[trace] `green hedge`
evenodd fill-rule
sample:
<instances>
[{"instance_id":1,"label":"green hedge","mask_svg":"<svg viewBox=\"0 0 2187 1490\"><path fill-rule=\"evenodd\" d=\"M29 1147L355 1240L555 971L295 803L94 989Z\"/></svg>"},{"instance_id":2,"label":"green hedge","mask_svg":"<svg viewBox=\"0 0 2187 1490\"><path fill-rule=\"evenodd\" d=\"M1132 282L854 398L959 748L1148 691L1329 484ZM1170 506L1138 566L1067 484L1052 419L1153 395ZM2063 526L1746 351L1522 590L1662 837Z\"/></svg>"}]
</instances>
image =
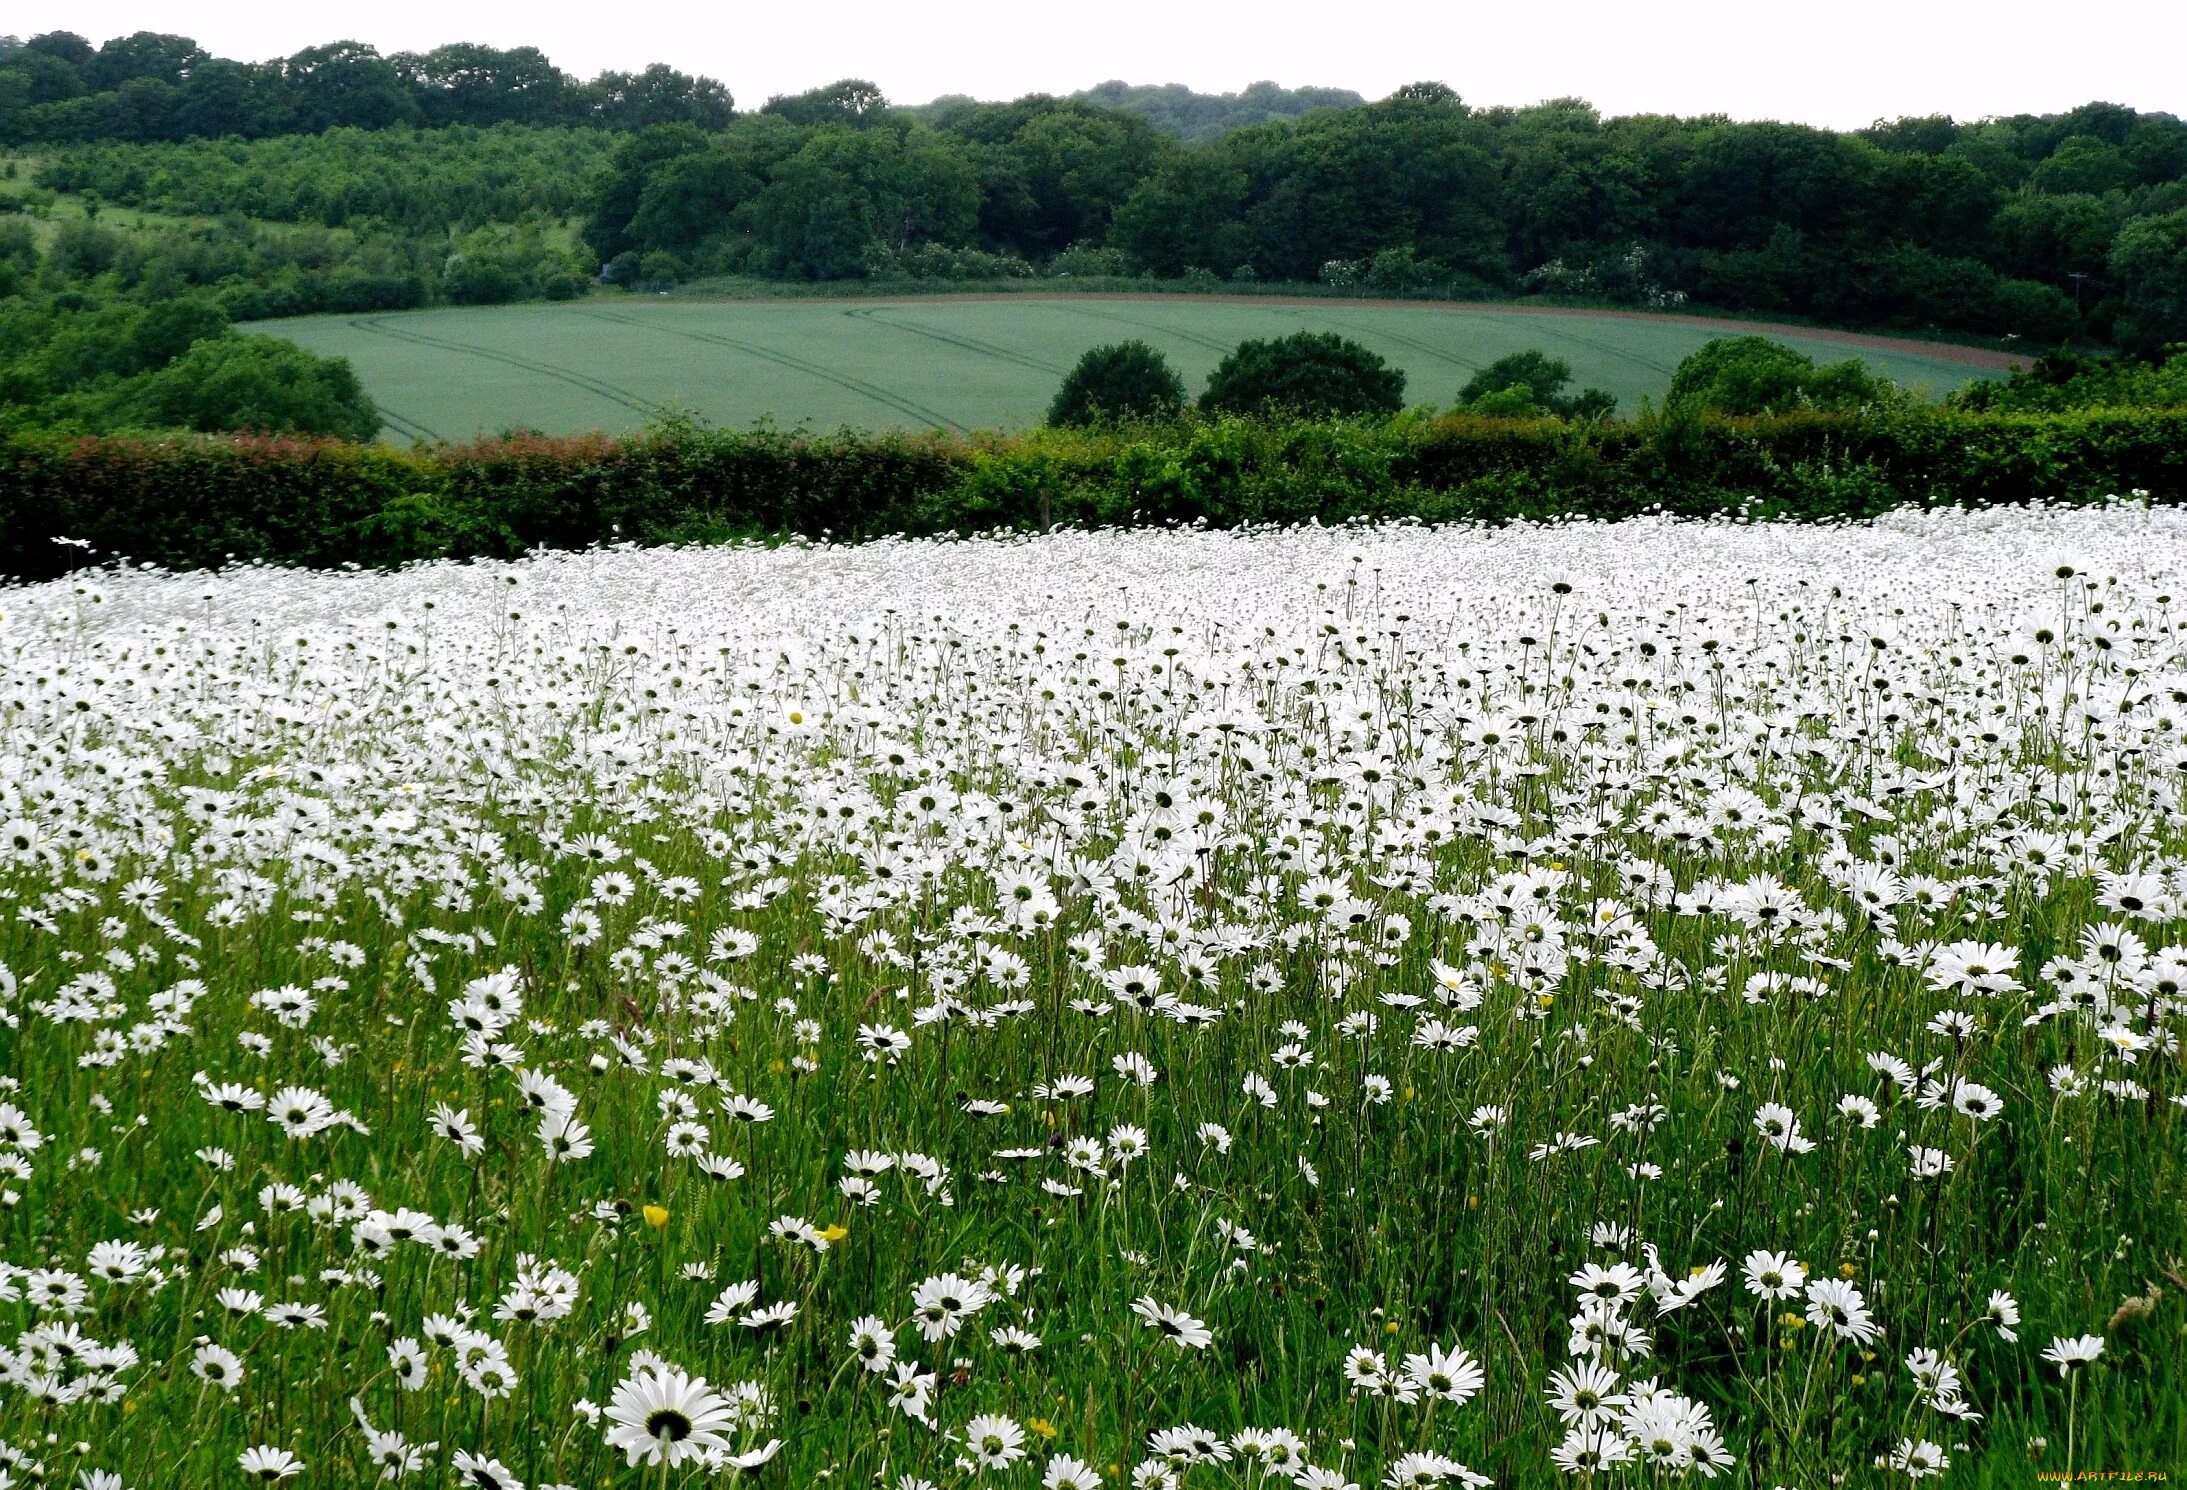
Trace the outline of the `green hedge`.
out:
<instances>
[{"instance_id":1,"label":"green hedge","mask_svg":"<svg viewBox=\"0 0 2187 1490\"><path fill-rule=\"evenodd\" d=\"M1041 431L1018 436L729 432L670 426L627 439L519 437L412 450L285 437L0 435L0 573L31 580L117 557L181 568L259 560L315 566L395 564L430 557L512 556L536 547L707 541L785 534L847 538L1007 527L1201 520L1221 525L1410 516L1439 521L1742 511L1758 516L1859 517L1900 505L2083 502L2142 488L2169 502L2187 490L2187 410L1995 415L1938 412L1736 420L1684 415L1606 426L1410 416L1385 423L1200 421L1117 432Z\"/></svg>"}]
</instances>

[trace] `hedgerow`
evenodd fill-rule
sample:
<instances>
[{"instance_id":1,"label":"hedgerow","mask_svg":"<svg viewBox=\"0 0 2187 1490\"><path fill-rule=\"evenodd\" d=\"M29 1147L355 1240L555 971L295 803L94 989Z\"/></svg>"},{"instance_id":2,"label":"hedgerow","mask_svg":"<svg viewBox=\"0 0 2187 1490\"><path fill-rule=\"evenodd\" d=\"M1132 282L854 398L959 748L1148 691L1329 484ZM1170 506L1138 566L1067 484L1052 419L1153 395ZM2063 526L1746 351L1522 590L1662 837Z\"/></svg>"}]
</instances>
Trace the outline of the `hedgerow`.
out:
<instances>
[{"instance_id":1,"label":"hedgerow","mask_svg":"<svg viewBox=\"0 0 2187 1490\"><path fill-rule=\"evenodd\" d=\"M1106 431L1054 430L963 438L935 434L714 430L672 423L629 438L516 436L410 450L329 440L246 436L87 437L34 433L0 436L0 573L33 580L113 557L182 568L259 561L308 566L390 566L427 558L507 557L538 548L721 541L778 536L857 538L888 534L1195 521L1220 526L1414 516L1433 521L1628 515L1649 510L1820 519L1865 516L1891 507L2094 501L2140 489L2165 502L2187 486L2187 410L1998 414L1924 410L1736 419L1678 413L1622 425L1407 415L1387 422L1212 419Z\"/></svg>"}]
</instances>

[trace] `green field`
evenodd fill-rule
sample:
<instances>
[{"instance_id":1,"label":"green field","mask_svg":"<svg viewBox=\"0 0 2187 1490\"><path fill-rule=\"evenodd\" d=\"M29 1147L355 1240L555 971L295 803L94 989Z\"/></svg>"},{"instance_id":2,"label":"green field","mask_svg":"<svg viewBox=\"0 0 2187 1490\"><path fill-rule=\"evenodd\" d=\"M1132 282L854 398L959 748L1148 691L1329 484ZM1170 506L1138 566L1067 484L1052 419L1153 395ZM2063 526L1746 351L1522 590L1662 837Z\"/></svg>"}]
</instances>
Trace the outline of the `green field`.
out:
<instances>
[{"instance_id":1,"label":"green field","mask_svg":"<svg viewBox=\"0 0 2187 1490\"><path fill-rule=\"evenodd\" d=\"M1505 353L1536 346L1571 363L1579 384L1605 387L1629 414L1645 397L1660 397L1678 360L1709 339L1741 328L1721 321L1645 318L1584 311L1518 313L1486 306L1138 299L1083 296L769 302L622 298L577 303L300 318L252 327L352 361L387 419L389 438L462 438L521 426L553 432L633 429L666 408L737 427L762 419L827 427L1010 428L1037 423L1070 364L1090 346L1137 336L1164 350L1195 391L1221 356L1240 341L1306 329L1334 331L1361 341L1407 372L1409 397L1416 403L1448 403L1473 370ZM1783 338L1824 360L1858 355L1887 376L1938 396L1987 372L1966 349L1910 342L1879 349L1789 333Z\"/></svg>"}]
</instances>

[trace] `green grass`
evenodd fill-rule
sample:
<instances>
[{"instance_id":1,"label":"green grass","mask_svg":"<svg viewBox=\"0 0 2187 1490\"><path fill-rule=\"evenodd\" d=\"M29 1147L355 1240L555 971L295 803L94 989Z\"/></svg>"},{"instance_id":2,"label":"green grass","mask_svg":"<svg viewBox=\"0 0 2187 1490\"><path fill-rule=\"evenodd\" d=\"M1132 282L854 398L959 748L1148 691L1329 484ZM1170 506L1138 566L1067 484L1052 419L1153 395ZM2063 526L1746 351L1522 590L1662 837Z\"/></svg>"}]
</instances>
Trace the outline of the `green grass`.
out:
<instances>
[{"instance_id":1,"label":"green grass","mask_svg":"<svg viewBox=\"0 0 2187 1490\"><path fill-rule=\"evenodd\" d=\"M1408 395L1415 403L1448 403L1475 369L1507 353L1536 346L1571 363L1578 384L1604 387L1628 414L1645 398L1660 398L1678 361L1710 338L1735 333L1731 323L1557 309L1515 314L1509 308L1425 304L1240 303L1194 298L1147 300L1061 295L1051 298L770 301L605 296L574 304L442 309L386 315L312 317L262 323L255 330L288 337L315 352L349 357L388 419L390 438L461 438L522 426L552 433L631 430L668 408L734 427L758 421L880 428L1015 428L1037 423L1067 368L1094 344L1138 337L1164 350L1195 392L1221 356L1240 341L1302 330L1335 331L1363 342L1408 373ZM1958 349L1909 342L1885 351L1789 333L1783 339L1827 361L1857 355L1888 377L1938 396L1986 374Z\"/></svg>"}]
</instances>

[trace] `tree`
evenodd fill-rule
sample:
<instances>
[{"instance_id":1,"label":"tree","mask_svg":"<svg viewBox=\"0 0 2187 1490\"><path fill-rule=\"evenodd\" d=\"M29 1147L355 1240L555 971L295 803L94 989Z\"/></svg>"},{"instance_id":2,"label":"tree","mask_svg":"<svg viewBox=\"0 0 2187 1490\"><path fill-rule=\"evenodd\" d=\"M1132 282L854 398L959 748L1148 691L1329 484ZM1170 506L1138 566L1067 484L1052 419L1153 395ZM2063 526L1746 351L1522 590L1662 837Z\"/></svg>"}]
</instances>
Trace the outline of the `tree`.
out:
<instances>
[{"instance_id":1,"label":"tree","mask_svg":"<svg viewBox=\"0 0 2187 1490\"><path fill-rule=\"evenodd\" d=\"M894 256L919 243L967 244L976 228L979 203L978 181L964 154L923 127L904 120L902 127L864 128L836 125L816 130L795 153L774 167L768 185L752 200L751 219L757 236L791 274L818 279L856 277L864 272L869 248Z\"/></svg>"},{"instance_id":2,"label":"tree","mask_svg":"<svg viewBox=\"0 0 2187 1490\"><path fill-rule=\"evenodd\" d=\"M829 124L860 124L878 120L888 109L888 101L878 86L863 79L846 79L796 95L774 95L762 107L761 112L784 118L793 123L814 126Z\"/></svg>"},{"instance_id":3,"label":"tree","mask_svg":"<svg viewBox=\"0 0 2187 1490\"><path fill-rule=\"evenodd\" d=\"M10 110L63 101L77 97L85 92L85 85L79 71L54 55L25 46L0 58L0 103Z\"/></svg>"},{"instance_id":4,"label":"tree","mask_svg":"<svg viewBox=\"0 0 2187 1490\"><path fill-rule=\"evenodd\" d=\"M1282 338L1246 341L1225 357L1210 376L1198 403L1205 412L1255 415L1283 412L1309 417L1394 415L1403 408L1405 375L1365 347L1333 333L1298 332Z\"/></svg>"},{"instance_id":5,"label":"tree","mask_svg":"<svg viewBox=\"0 0 2187 1490\"><path fill-rule=\"evenodd\" d=\"M967 142L983 181L981 225L988 242L1038 259L1076 243L1098 241L1108 234L1117 211L1169 148L1150 125L1131 115L1100 110L1080 103L1037 96L1005 105L974 105L953 110L936 128L943 137Z\"/></svg>"},{"instance_id":6,"label":"tree","mask_svg":"<svg viewBox=\"0 0 2187 1490\"><path fill-rule=\"evenodd\" d=\"M653 64L640 73L604 72L579 91L580 102L600 125L617 130L636 130L677 123L687 124L709 131L725 127L733 116L733 97L724 85L710 78L686 75L664 64Z\"/></svg>"},{"instance_id":7,"label":"tree","mask_svg":"<svg viewBox=\"0 0 2187 1490\"><path fill-rule=\"evenodd\" d=\"M431 124L549 123L560 117L575 83L536 48L499 49L473 43L445 44L425 54L405 53L391 59L417 95L426 121Z\"/></svg>"},{"instance_id":8,"label":"tree","mask_svg":"<svg viewBox=\"0 0 2187 1490\"><path fill-rule=\"evenodd\" d=\"M95 48L87 38L71 32L55 31L32 36L24 45L24 50L53 57L81 73L95 54Z\"/></svg>"},{"instance_id":9,"label":"tree","mask_svg":"<svg viewBox=\"0 0 2187 1490\"><path fill-rule=\"evenodd\" d=\"M1801 408L1845 409L1901 401L1905 395L1888 381L1871 373L1856 358L1819 367L1810 357L1782 343L1758 335L1713 339L1681 361L1673 375L1666 402L1728 414L1747 416L1782 413Z\"/></svg>"},{"instance_id":10,"label":"tree","mask_svg":"<svg viewBox=\"0 0 2187 1490\"><path fill-rule=\"evenodd\" d=\"M2144 355L2154 355L2170 344L2187 341L2187 207L2167 213L2136 219L2121 229L2110 254L2110 268L2125 304L2116 335L2121 345Z\"/></svg>"},{"instance_id":11,"label":"tree","mask_svg":"<svg viewBox=\"0 0 2187 1490\"><path fill-rule=\"evenodd\" d=\"M1562 392L1572 379L1571 365L1562 359L1550 357L1538 350L1531 349L1501 357L1477 372L1458 394L1458 408L1467 412L1508 417L1523 417L1543 413L1578 419L1606 416L1615 409L1616 396L1592 386L1570 397Z\"/></svg>"},{"instance_id":12,"label":"tree","mask_svg":"<svg viewBox=\"0 0 2187 1490\"><path fill-rule=\"evenodd\" d=\"M295 112L294 128L311 134L344 125L375 130L414 119L418 105L397 69L373 47L356 41L340 41L302 50L285 60L284 73Z\"/></svg>"},{"instance_id":13,"label":"tree","mask_svg":"<svg viewBox=\"0 0 2187 1490\"><path fill-rule=\"evenodd\" d=\"M200 293L164 300L147 307L132 328L128 340L135 364L147 371L166 366L201 341L222 337L228 330L229 318L218 302Z\"/></svg>"},{"instance_id":14,"label":"tree","mask_svg":"<svg viewBox=\"0 0 2187 1490\"><path fill-rule=\"evenodd\" d=\"M1263 126L1229 135L1215 148L1257 184L1245 216L1253 235L1252 261L1261 272L1284 278L1313 279L1330 260L1368 259L1384 248L1409 245L1418 255L1480 278L1500 281L1507 276L1506 231L1498 213L1501 191L1490 129L1457 104L1400 98L1357 110L1312 114L1294 124Z\"/></svg>"},{"instance_id":15,"label":"tree","mask_svg":"<svg viewBox=\"0 0 2187 1490\"><path fill-rule=\"evenodd\" d=\"M653 168L628 227L628 238L641 249L686 252L728 225L733 212L757 193L763 183L743 163L728 153L716 150L701 154L675 157Z\"/></svg>"},{"instance_id":16,"label":"tree","mask_svg":"<svg viewBox=\"0 0 2187 1490\"><path fill-rule=\"evenodd\" d=\"M1177 277L1190 268L1227 269L1249 259L1252 245L1242 218L1248 190L1245 174L1210 150L1180 154L1142 181L1116 212L1111 238L1134 262L1166 277Z\"/></svg>"},{"instance_id":17,"label":"tree","mask_svg":"<svg viewBox=\"0 0 2187 1490\"><path fill-rule=\"evenodd\" d=\"M152 79L170 86L181 86L197 66L211 59L195 40L183 36L141 31L107 41L82 69L86 85L94 91L114 91L133 79Z\"/></svg>"},{"instance_id":18,"label":"tree","mask_svg":"<svg viewBox=\"0 0 2187 1490\"><path fill-rule=\"evenodd\" d=\"M346 358L321 358L285 340L260 336L234 336L199 342L163 369L124 385L104 421L118 427L180 428L204 432L245 430L334 436L361 441L375 438L382 424L375 406L363 390Z\"/></svg>"},{"instance_id":19,"label":"tree","mask_svg":"<svg viewBox=\"0 0 2187 1490\"><path fill-rule=\"evenodd\" d=\"M1047 422L1054 426L1080 426L1170 418L1183 410L1185 386L1161 352L1139 339L1090 348L1067 375L1048 411Z\"/></svg>"},{"instance_id":20,"label":"tree","mask_svg":"<svg viewBox=\"0 0 2187 1490\"><path fill-rule=\"evenodd\" d=\"M243 63L214 58L195 67L181 89L175 105L174 126L179 137L266 136L282 133L290 126L290 104L280 63Z\"/></svg>"},{"instance_id":21,"label":"tree","mask_svg":"<svg viewBox=\"0 0 2187 1490\"><path fill-rule=\"evenodd\" d=\"M688 157L705 155L711 148L710 137L695 124L684 122L649 126L621 142L601 178L580 236L603 263L639 246L629 230L642 204L647 188L662 165Z\"/></svg>"},{"instance_id":22,"label":"tree","mask_svg":"<svg viewBox=\"0 0 2187 1490\"><path fill-rule=\"evenodd\" d=\"M2120 213L2098 196L2083 194L2020 197L2004 204L1992 221L1993 255L2008 274L2059 285L2074 273L2099 275L2105 272L2110 249L2118 231Z\"/></svg>"}]
</instances>

